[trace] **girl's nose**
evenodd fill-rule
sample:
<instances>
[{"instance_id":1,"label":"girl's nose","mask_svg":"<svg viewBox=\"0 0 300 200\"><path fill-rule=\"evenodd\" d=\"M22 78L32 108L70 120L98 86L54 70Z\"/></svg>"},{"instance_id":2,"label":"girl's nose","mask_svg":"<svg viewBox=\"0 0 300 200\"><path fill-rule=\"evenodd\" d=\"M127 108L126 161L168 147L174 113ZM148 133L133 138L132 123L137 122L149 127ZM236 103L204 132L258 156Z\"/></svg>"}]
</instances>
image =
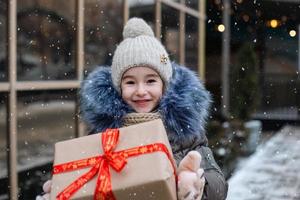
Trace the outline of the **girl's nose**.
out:
<instances>
[{"instance_id":1,"label":"girl's nose","mask_svg":"<svg viewBox=\"0 0 300 200\"><path fill-rule=\"evenodd\" d=\"M144 85L140 84L139 84L137 88L136 93L138 96L142 96L146 94L146 89Z\"/></svg>"}]
</instances>

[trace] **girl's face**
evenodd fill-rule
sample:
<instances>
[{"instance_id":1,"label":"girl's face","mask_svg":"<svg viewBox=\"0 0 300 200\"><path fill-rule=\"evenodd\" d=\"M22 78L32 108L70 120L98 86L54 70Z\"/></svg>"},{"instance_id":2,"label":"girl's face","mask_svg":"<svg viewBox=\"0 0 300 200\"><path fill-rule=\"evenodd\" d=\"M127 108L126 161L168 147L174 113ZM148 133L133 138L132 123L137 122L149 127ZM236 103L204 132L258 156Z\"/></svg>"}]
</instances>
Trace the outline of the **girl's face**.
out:
<instances>
[{"instance_id":1,"label":"girl's face","mask_svg":"<svg viewBox=\"0 0 300 200\"><path fill-rule=\"evenodd\" d=\"M163 93L163 82L158 73L152 69L148 67L133 67L128 70L124 73L121 81L121 85L122 97L125 102L133 108L136 112L141 113L145 113L150 112L154 110L158 104Z\"/></svg>"}]
</instances>

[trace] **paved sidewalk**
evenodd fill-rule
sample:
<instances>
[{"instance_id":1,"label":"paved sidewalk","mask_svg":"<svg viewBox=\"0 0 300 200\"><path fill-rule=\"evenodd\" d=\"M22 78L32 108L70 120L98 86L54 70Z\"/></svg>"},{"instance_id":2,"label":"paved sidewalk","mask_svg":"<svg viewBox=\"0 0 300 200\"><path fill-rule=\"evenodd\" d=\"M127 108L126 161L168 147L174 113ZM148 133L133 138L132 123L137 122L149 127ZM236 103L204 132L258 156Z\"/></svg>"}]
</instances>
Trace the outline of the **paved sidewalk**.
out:
<instances>
[{"instance_id":1,"label":"paved sidewalk","mask_svg":"<svg viewBox=\"0 0 300 200\"><path fill-rule=\"evenodd\" d=\"M280 131L263 145L259 147L256 153L255 153L237 169L235 174L228 180L229 188L227 200L300 200L300 127L287 126Z\"/></svg>"}]
</instances>

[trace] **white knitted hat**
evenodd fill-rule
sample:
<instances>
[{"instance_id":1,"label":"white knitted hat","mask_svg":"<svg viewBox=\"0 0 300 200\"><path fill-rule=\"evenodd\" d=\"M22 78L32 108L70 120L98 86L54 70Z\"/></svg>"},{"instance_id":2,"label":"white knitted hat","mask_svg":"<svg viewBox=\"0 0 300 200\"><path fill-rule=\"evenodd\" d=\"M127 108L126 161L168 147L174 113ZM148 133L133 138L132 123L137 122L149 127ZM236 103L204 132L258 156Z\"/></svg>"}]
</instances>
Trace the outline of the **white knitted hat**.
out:
<instances>
[{"instance_id":1,"label":"white knitted hat","mask_svg":"<svg viewBox=\"0 0 300 200\"><path fill-rule=\"evenodd\" d=\"M123 40L118 46L114 54L112 62L112 80L114 85L116 89L120 92L120 86L122 77L124 72L130 68L140 66L148 66L152 68L159 74L163 81L166 88L172 75L172 68L171 63L169 59L168 54L163 46L160 41L155 38L152 30L148 24L144 20L140 18L131 18L126 24L123 31Z\"/></svg>"}]
</instances>

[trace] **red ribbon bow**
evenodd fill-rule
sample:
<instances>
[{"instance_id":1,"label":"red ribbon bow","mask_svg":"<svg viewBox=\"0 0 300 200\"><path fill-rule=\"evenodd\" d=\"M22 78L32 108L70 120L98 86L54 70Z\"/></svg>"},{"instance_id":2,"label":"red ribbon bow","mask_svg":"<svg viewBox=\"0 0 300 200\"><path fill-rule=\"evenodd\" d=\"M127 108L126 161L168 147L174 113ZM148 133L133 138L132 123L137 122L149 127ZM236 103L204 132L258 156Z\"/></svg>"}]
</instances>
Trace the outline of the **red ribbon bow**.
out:
<instances>
[{"instance_id":1,"label":"red ribbon bow","mask_svg":"<svg viewBox=\"0 0 300 200\"><path fill-rule=\"evenodd\" d=\"M92 167L88 172L84 174L68 186L61 192L56 196L56 200L65 200L69 199L85 184L98 174L96 186L94 194L94 200L115 200L112 189L109 166L113 168L115 171L119 172L123 169L127 162L126 159L129 157L150 153L156 152L160 151L166 154L172 165L174 174L176 177L175 165L167 148L165 144L159 143L151 144L143 146L136 147L125 150L114 152L116 146L119 139L119 129L108 129L101 134L102 138L102 146L104 151L104 155L74 161L53 166L53 174L57 174L80 169L88 167Z\"/></svg>"}]
</instances>

